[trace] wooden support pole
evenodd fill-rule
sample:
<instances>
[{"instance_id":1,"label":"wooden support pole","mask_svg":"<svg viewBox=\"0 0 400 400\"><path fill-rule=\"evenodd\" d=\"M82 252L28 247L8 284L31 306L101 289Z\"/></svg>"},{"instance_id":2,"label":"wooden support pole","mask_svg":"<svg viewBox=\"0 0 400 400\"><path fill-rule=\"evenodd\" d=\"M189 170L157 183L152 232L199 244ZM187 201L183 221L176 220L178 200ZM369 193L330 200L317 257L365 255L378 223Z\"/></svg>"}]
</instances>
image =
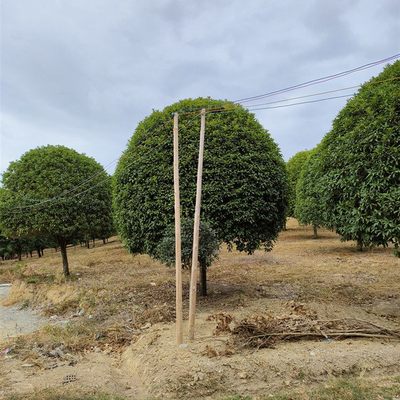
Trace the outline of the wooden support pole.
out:
<instances>
[{"instance_id":1,"label":"wooden support pole","mask_svg":"<svg viewBox=\"0 0 400 400\"><path fill-rule=\"evenodd\" d=\"M178 113L175 111L173 122L173 164L174 176L175 222L175 255L176 277L176 339L177 345L183 344L182 315L182 278L181 255L181 239L180 202L179 179L179 147L178 124Z\"/></svg>"},{"instance_id":2,"label":"wooden support pole","mask_svg":"<svg viewBox=\"0 0 400 400\"><path fill-rule=\"evenodd\" d=\"M196 197L194 221L193 242L191 275L189 305L189 339L194 340L195 315L196 307L197 283L198 277L198 264L199 242L200 216L201 202L202 180L203 161L204 153L205 122L205 109L201 109L201 122L200 133L199 152L198 165L197 182Z\"/></svg>"}]
</instances>

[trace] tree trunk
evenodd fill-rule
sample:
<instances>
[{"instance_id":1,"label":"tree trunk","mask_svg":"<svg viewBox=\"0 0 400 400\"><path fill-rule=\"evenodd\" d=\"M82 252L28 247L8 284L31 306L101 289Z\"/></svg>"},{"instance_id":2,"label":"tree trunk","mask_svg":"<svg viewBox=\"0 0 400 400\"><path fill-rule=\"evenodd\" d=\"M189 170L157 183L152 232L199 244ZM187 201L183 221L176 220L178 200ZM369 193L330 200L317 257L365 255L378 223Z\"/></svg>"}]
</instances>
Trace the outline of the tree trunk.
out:
<instances>
[{"instance_id":1,"label":"tree trunk","mask_svg":"<svg viewBox=\"0 0 400 400\"><path fill-rule=\"evenodd\" d=\"M204 266L200 265L200 292L201 296L207 296L207 268Z\"/></svg>"},{"instance_id":2,"label":"tree trunk","mask_svg":"<svg viewBox=\"0 0 400 400\"><path fill-rule=\"evenodd\" d=\"M89 250L90 246L90 242L88 239L86 242L86 246Z\"/></svg>"},{"instance_id":3,"label":"tree trunk","mask_svg":"<svg viewBox=\"0 0 400 400\"><path fill-rule=\"evenodd\" d=\"M105 238L101 239L103 240L103 244L106 244L106 239Z\"/></svg>"},{"instance_id":4,"label":"tree trunk","mask_svg":"<svg viewBox=\"0 0 400 400\"><path fill-rule=\"evenodd\" d=\"M357 242L357 250L361 252L363 251L363 243L361 239L358 239Z\"/></svg>"},{"instance_id":5,"label":"tree trunk","mask_svg":"<svg viewBox=\"0 0 400 400\"><path fill-rule=\"evenodd\" d=\"M41 251L41 255L44 256L44 249L42 247Z\"/></svg>"},{"instance_id":6,"label":"tree trunk","mask_svg":"<svg viewBox=\"0 0 400 400\"><path fill-rule=\"evenodd\" d=\"M400 249L399 244L400 240L399 240L395 243L394 254L396 257L400 257Z\"/></svg>"},{"instance_id":7,"label":"tree trunk","mask_svg":"<svg viewBox=\"0 0 400 400\"><path fill-rule=\"evenodd\" d=\"M68 260L67 255L67 243L65 239L64 238L60 238L62 239L59 239L59 243L61 251L63 266L63 272L65 277L67 277L70 275L69 268Z\"/></svg>"},{"instance_id":8,"label":"tree trunk","mask_svg":"<svg viewBox=\"0 0 400 400\"><path fill-rule=\"evenodd\" d=\"M318 238L317 225L313 225L313 237L314 239Z\"/></svg>"},{"instance_id":9,"label":"tree trunk","mask_svg":"<svg viewBox=\"0 0 400 400\"><path fill-rule=\"evenodd\" d=\"M92 239L93 247L95 247L95 238Z\"/></svg>"},{"instance_id":10,"label":"tree trunk","mask_svg":"<svg viewBox=\"0 0 400 400\"><path fill-rule=\"evenodd\" d=\"M38 248L36 249L39 259L41 256L41 252L40 248Z\"/></svg>"}]
</instances>

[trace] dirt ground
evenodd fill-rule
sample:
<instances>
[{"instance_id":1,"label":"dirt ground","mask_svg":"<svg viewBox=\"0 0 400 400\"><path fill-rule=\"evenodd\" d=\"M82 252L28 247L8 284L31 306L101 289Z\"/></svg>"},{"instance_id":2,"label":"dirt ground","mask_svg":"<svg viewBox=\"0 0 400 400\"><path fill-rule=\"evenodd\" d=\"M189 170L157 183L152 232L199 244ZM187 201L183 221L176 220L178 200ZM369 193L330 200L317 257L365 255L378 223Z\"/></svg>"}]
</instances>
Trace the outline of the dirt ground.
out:
<instances>
[{"instance_id":1,"label":"dirt ground","mask_svg":"<svg viewBox=\"0 0 400 400\"><path fill-rule=\"evenodd\" d=\"M61 389L98 390L123 396L129 399L162 398L219 399L229 395L250 395L255 399L287 389L299 390L340 377L358 377L381 382L400 376L400 342L385 339L367 338L339 340L324 339L277 343L274 348L246 348L235 345L229 332L215 336L216 322L207 318L217 313L226 313L238 320L255 315L287 316L296 314L295 309L306 310L321 319L357 318L393 330L400 330L400 260L392 255L392 249L374 249L359 253L353 243L343 243L333 232L321 231L318 239L312 239L312 230L291 220L272 251L268 253L259 251L250 256L222 249L219 260L209 269L209 297L199 301L196 340L177 349L174 342L174 271L145 256L128 255L117 239L91 249L76 247L69 250L72 277L68 282L61 276L60 255L51 249L41 259L33 258L20 262L7 262L0 265L0 282L14 282L6 304L21 304L35 308L48 318L49 324L35 333L0 343L0 397L14 393L27 393L48 387ZM188 307L188 272L184 271L184 309Z\"/></svg>"}]
</instances>

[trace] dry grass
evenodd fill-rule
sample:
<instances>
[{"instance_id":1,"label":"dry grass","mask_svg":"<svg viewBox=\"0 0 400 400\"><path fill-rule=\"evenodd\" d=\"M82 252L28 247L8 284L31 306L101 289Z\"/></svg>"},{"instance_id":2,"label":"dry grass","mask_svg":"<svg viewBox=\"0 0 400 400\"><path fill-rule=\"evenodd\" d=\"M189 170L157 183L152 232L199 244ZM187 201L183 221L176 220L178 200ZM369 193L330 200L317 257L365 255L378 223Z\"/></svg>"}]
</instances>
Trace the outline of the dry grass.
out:
<instances>
[{"instance_id":1,"label":"dry grass","mask_svg":"<svg viewBox=\"0 0 400 400\"><path fill-rule=\"evenodd\" d=\"M333 232L321 231L317 240L311 238L312 232L308 227L301 227L292 219L288 225L288 230L282 233L273 251L269 253L258 251L251 256L222 249L220 258L209 270L209 298L200 300L200 312L226 311L238 307L250 312L257 308L267 308L272 312L291 300L298 300L309 304L329 318L338 313L342 307L343 317L352 317L359 307L373 316L375 308L387 304L400 304L400 260L392 256L391 249L376 249L357 253L354 243L342 243ZM74 327L82 323L88 328L78 334L69 327L59 334L78 338L79 345L71 344L71 349L79 350L110 344L123 347L136 337L146 323L168 322L174 319L174 304L175 300L174 271L144 255L129 255L116 238L105 245L99 244L94 248L88 249L77 246L69 249L71 279L67 280L62 276L60 254L51 249L45 250L45 257L25 259L21 262L5 262L0 265L0 275L4 281L14 281L13 289L7 303L23 302L39 308L44 314L61 316L68 318L79 310L84 310L84 316L72 319ZM394 323L399 324L399 315L393 315L383 307L379 314ZM184 270L184 305L187 310L188 296L188 272ZM54 340L49 332L44 329L36 340L44 342L46 334L49 340Z\"/></svg>"},{"instance_id":2,"label":"dry grass","mask_svg":"<svg viewBox=\"0 0 400 400\"><path fill-rule=\"evenodd\" d=\"M175 272L145 255L130 256L116 237L107 244L98 243L95 248L88 249L80 247L69 248L71 279L66 280L62 274L60 254L49 248L43 257L0 263L0 282L13 282L13 288L6 304L21 303L37 308L45 315L56 316L55 320L69 320L67 324L51 324L32 334L12 340L13 354L24 362L45 368L55 361L46 354L63 344L65 353L79 360L79 354L95 351L117 353L144 336L149 326L161 322L173 322L175 315ZM272 252L258 251L251 256L222 249L219 260L209 269L209 297L199 300L199 311L202 316L218 313L229 313L242 320L252 315L280 316L287 313L293 303L302 303L310 313L316 313L320 319L360 318L394 330L400 328L400 260L392 255L392 249L375 249L359 253L353 243L343 243L333 232L321 231L319 240L312 239L312 229L298 226L296 221L290 220L287 231L282 233ZM350 383L335 385L312 392L282 394L274 399L336 399L339 394L345 399L375 399L374 395L384 397L388 391ZM39 392L26 399L76 399L69 393L58 397L58 392ZM188 310L188 271L184 271L184 311ZM101 395L88 394L87 399L109 399ZM226 357L223 349L213 359ZM202 351L208 343L202 343ZM194 390L190 386L188 396ZM357 389L365 397L358 396ZM199 317L198 328L202 325Z\"/></svg>"}]
</instances>

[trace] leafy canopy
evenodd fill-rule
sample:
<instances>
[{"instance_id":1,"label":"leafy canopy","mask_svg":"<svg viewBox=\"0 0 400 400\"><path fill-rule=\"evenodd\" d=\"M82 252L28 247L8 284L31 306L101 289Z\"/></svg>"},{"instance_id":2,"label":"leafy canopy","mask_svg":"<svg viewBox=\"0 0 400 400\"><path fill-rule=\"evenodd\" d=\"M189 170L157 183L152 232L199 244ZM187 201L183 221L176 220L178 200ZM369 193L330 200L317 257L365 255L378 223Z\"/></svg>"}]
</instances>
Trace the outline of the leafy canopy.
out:
<instances>
[{"instance_id":1,"label":"leafy canopy","mask_svg":"<svg viewBox=\"0 0 400 400\"><path fill-rule=\"evenodd\" d=\"M309 157L310 151L306 150L297 153L287 161L286 165L288 177L288 205L287 216L291 217L295 217L296 192L296 188L303 166Z\"/></svg>"},{"instance_id":2,"label":"leafy canopy","mask_svg":"<svg viewBox=\"0 0 400 400\"><path fill-rule=\"evenodd\" d=\"M199 264L202 267L207 269L218 256L220 244L214 232L206 222L200 222ZM170 266L175 264L175 225L171 225L165 230L165 234L157 248L156 253L156 258ZM192 263L193 226L193 220L186 219L181 222L181 244L182 266L185 268L190 268Z\"/></svg>"},{"instance_id":3,"label":"leafy canopy","mask_svg":"<svg viewBox=\"0 0 400 400\"><path fill-rule=\"evenodd\" d=\"M350 100L340 112L334 121L332 129L321 142L321 156L320 174L323 178L322 190L327 215L326 224L334 229L346 240L356 240L360 246L387 245L391 242L398 246L400 241L400 60L384 69L382 73L363 85L356 96Z\"/></svg>"},{"instance_id":4,"label":"leafy canopy","mask_svg":"<svg viewBox=\"0 0 400 400\"><path fill-rule=\"evenodd\" d=\"M109 224L111 219L111 188L110 179L101 165L91 158L66 147L49 145L31 150L24 154L19 160L12 162L2 178L3 189L0 193L0 223L4 232L8 235L14 237L35 237L40 236L69 241L91 234L92 230L97 230L102 223Z\"/></svg>"},{"instance_id":5,"label":"leafy canopy","mask_svg":"<svg viewBox=\"0 0 400 400\"><path fill-rule=\"evenodd\" d=\"M217 239L236 246L241 251L252 252L260 246L270 250L284 222L286 203L286 171L279 149L268 133L247 110L224 101L200 98L180 101L160 111L155 111L140 123L120 160L115 173L114 190L114 205L116 225L122 239L131 252L156 255L156 249L168 226L174 223L172 112L212 107L228 107L232 112L206 115L206 123L202 205L202 219L207 221L216 234ZM181 115L179 122L180 152L180 181L182 213L184 218L193 218L194 211L200 122L199 115Z\"/></svg>"},{"instance_id":6,"label":"leafy canopy","mask_svg":"<svg viewBox=\"0 0 400 400\"><path fill-rule=\"evenodd\" d=\"M323 196L320 169L320 159L317 145L317 148L308 152L308 156L303 165L296 186L296 200L294 214L300 223L320 227L325 225L324 221L325 217L325 208Z\"/></svg>"}]
</instances>

